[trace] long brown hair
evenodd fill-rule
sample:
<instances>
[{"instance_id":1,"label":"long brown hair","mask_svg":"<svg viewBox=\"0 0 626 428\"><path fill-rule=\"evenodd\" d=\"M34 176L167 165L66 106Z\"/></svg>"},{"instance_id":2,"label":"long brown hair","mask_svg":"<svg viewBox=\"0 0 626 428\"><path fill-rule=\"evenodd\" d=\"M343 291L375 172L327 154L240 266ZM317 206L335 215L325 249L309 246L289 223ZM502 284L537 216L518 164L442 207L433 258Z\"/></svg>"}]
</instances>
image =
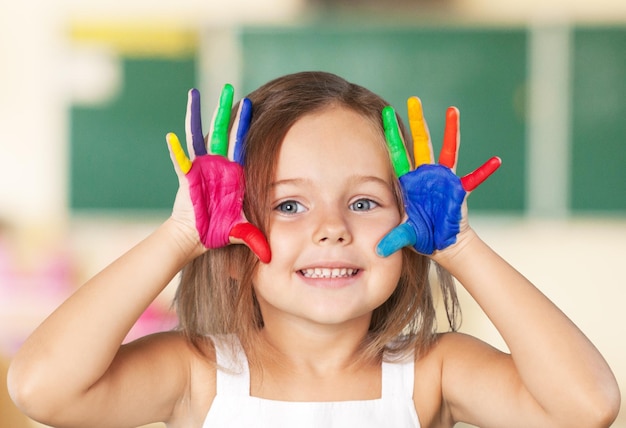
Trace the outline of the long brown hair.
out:
<instances>
[{"instance_id":1,"label":"long brown hair","mask_svg":"<svg viewBox=\"0 0 626 428\"><path fill-rule=\"evenodd\" d=\"M369 120L378 127L383 143L384 137L381 113L387 102L377 95L363 87L326 72L303 72L284 76L271 81L248 95L253 105L253 114L245 145L244 167L247 193L244 198L244 212L248 220L267 234L270 214L270 184L274 177L277 157L284 137L293 124L303 116L336 105L351 109ZM253 289L252 278L258 259L243 245L232 245L224 248L209 251L196 259L183 269L175 300L181 330L195 343L210 334L235 334L247 350L253 351L256 334L263 326L263 320ZM436 315L429 277L431 263L429 258L405 247L401 276L395 290L389 299L373 312L368 335L363 344L363 358L379 358L383 350L391 358L405 356L409 350L421 353L427 350L436 337ZM456 330L459 307L453 280L447 272L437 267L436 271L450 328ZM402 196L397 180L393 180L398 209L403 212ZM401 131L406 141L410 138L398 116Z\"/></svg>"}]
</instances>

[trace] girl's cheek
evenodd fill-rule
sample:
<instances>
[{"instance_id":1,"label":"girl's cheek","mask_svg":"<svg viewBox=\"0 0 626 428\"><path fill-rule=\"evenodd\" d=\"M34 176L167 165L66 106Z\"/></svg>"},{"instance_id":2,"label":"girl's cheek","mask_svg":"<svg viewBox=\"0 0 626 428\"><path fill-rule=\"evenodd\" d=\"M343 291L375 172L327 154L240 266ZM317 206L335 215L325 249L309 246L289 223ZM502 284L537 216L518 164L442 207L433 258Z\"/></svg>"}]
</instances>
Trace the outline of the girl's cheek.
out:
<instances>
[{"instance_id":1,"label":"girl's cheek","mask_svg":"<svg viewBox=\"0 0 626 428\"><path fill-rule=\"evenodd\" d=\"M303 227L298 227L292 223L284 222L274 222L268 227L267 238L273 251L281 247L285 247L289 241L295 238L301 237L303 233Z\"/></svg>"}]
</instances>

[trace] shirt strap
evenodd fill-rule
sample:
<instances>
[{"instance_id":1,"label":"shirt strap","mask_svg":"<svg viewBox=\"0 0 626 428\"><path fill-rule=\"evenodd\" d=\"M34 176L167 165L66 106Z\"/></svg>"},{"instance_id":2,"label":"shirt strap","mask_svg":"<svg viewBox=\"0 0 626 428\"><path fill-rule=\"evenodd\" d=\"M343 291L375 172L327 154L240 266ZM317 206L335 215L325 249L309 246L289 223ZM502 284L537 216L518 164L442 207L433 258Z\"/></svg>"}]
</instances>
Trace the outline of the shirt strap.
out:
<instances>
[{"instance_id":1,"label":"shirt strap","mask_svg":"<svg viewBox=\"0 0 626 428\"><path fill-rule=\"evenodd\" d=\"M243 349L237 337L233 335L218 335L210 337L214 344L216 355L216 395L228 395L249 396L250 386L250 376L247 358Z\"/></svg>"},{"instance_id":2,"label":"shirt strap","mask_svg":"<svg viewBox=\"0 0 626 428\"><path fill-rule=\"evenodd\" d=\"M414 368L414 357L411 353L408 357L396 362L389 362L383 361L382 366L382 398L408 398L412 399L414 390L414 379L415 375Z\"/></svg>"}]
</instances>

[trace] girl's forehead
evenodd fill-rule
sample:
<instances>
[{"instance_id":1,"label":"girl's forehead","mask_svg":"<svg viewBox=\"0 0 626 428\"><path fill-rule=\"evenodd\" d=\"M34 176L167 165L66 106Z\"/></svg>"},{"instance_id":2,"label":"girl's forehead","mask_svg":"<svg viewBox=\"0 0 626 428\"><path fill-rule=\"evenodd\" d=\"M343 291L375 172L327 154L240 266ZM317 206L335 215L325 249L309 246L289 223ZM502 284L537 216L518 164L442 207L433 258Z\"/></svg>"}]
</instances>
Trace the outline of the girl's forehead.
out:
<instances>
[{"instance_id":1,"label":"girl's forehead","mask_svg":"<svg viewBox=\"0 0 626 428\"><path fill-rule=\"evenodd\" d=\"M281 149L302 141L310 144L298 145L302 148L312 148L323 147L329 142L333 142L333 146L352 143L362 146L362 149L381 147L385 147L384 133L370 118L347 107L334 106L304 115L295 122L286 133Z\"/></svg>"},{"instance_id":2,"label":"girl's forehead","mask_svg":"<svg viewBox=\"0 0 626 428\"><path fill-rule=\"evenodd\" d=\"M276 178L285 175L290 176L307 171L316 170L320 171L335 168L346 170L368 170L381 175L386 175L390 164L384 136L381 129L369 118L349 108L338 106L333 106L306 115L297 120L285 135L278 156Z\"/></svg>"},{"instance_id":3,"label":"girl's forehead","mask_svg":"<svg viewBox=\"0 0 626 428\"><path fill-rule=\"evenodd\" d=\"M353 133L355 137L361 138L366 137L384 144L384 132L382 128L382 120L379 113L375 118L346 106L333 104L324 108L307 113L302 116L294 122L287 132L284 141L295 135L301 137L303 132L315 132L318 137L338 138L343 134L347 132Z\"/></svg>"}]
</instances>

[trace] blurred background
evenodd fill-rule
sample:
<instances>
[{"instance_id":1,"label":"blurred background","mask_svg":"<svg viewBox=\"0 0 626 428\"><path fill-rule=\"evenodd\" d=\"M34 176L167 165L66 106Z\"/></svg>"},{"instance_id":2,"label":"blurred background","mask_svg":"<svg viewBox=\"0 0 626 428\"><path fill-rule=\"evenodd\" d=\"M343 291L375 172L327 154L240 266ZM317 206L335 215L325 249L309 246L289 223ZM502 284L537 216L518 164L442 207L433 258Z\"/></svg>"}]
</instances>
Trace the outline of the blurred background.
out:
<instances>
[{"instance_id":1,"label":"blurred background","mask_svg":"<svg viewBox=\"0 0 626 428\"><path fill-rule=\"evenodd\" d=\"M204 112L211 112L223 83L232 83L240 97L270 79L291 72L316 69L334 72L376 91L403 112L407 96L421 96L437 152L441 140L446 106L460 107L462 136L459 173L467 173L493 154L503 158L503 167L470 198L470 221L487 242L527 276L586 333L610 363L624 392L626 388L626 329L623 316L626 282L621 268L626 258L626 4L623 0L385 0L265 0L198 1L42 0L0 1L0 159L0 381L4 378L3 368L28 334L78 286L146 235L168 216L177 186L163 137L170 131L183 135L187 89L197 86L203 92ZM170 310L173 283L144 314L127 339L174 326L177 320ZM474 302L461 291L465 330L506 351L505 344ZM3 381L0 387L0 427L38 426L14 413ZM626 427L624 410L614 426Z\"/></svg>"}]
</instances>

